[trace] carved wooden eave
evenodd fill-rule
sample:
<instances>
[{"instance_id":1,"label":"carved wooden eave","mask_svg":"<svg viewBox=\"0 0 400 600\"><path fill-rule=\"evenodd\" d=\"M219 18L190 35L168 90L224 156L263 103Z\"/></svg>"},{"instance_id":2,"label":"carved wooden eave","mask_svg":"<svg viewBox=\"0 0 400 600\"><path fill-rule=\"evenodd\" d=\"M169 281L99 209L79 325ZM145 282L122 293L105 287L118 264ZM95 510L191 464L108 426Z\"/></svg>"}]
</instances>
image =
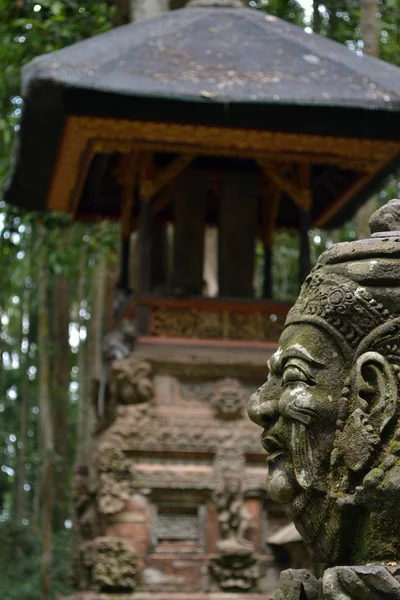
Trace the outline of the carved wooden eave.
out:
<instances>
[{"instance_id":1,"label":"carved wooden eave","mask_svg":"<svg viewBox=\"0 0 400 600\"><path fill-rule=\"evenodd\" d=\"M79 219L123 218L125 231L130 207L134 223L140 212L129 197L139 183L142 196L153 199L152 213L162 222L170 221L169 185L187 165L199 171L263 172L266 185L273 183L281 190L276 227L301 228L297 215L308 205L314 226L336 226L351 216L362 202L379 188L400 162L399 68L364 54L361 58L343 45L305 31L264 12L248 8L221 7L215 4L171 11L166 15L133 23L37 58L22 69L24 109L15 164L4 196L7 202L33 210L46 209L68 211ZM206 217L206 223L215 222L215 192ZM271 236L262 222L260 236L266 239Z\"/></svg>"},{"instance_id":2,"label":"carved wooden eave","mask_svg":"<svg viewBox=\"0 0 400 600\"><path fill-rule=\"evenodd\" d=\"M167 166L153 171L150 175L138 176L146 196L158 197L152 210L156 213L163 209L169 200L166 191L170 182L198 156L211 157L232 157L242 159L253 159L263 171L266 182L272 182L281 194L285 193L296 205L306 209L312 204L312 189L301 185L300 175L313 166L328 167L334 166L346 172L353 171L355 175L350 183L335 200L314 215L313 226L323 227L338 213L343 209L347 202L360 192L400 155L400 142L393 141L298 134L234 128L78 116L70 116L65 124L51 185L46 203L46 209L72 213L78 218L92 218L94 214L86 213L81 199L88 174L95 160L102 156L117 154L121 156L116 178L122 189L132 190L133 180L125 175L139 172L143 157L160 153L177 155ZM121 213L127 212L125 208L122 202ZM132 200L132 192L125 195ZM311 181L310 186L319 184ZM278 212L276 207L271 211Z\"/></svg>"}]
</instances>

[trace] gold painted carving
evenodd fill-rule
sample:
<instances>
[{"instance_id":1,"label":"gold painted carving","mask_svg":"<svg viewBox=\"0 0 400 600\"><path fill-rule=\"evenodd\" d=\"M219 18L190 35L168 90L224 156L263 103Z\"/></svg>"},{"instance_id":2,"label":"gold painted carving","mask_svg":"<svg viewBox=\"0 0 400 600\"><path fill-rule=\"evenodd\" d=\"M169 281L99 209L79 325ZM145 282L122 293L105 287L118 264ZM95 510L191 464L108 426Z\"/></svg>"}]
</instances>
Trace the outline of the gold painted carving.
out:
<instances>
[{"instance_id":1,"label":"gold painted carving","mask_svg":"<svg viewBox=\"0 0 400 600\"><path fill-rule=\"evenodd\" d=\"M124 154L137 150L172 152L183 154L198 154L222 156L234 156L273 160L277 162L287 162L289 154L293 161L303 161L305 156L311 163L344 164L351 169L351 161L358 161L365 165L363 171L375 165L371 178L400 152L400 142L325 136L312 136L299 134L170 123L131 121L122 119L95 118L83 116L70 116L66 122L51 186L45 207L52 210L73 212L74 205L79 199L92 158L96 152L118 152ZM352 189L348 192L351 196L358 190Z\"/></svg>"},{"instance_id":2,"label":"gold painted carving","mask_svg":"<svg viewBox=\"0 0 400 600\"><path fill-rule=\"evenodd\" d=\"M160 307L152 310L151 317L151 335L159 337L167 337L213 339L249 340L254 341L272 341L278 339L283 329L285 317L284 316L259 312L243 313L236 313L228 310L216 311L207 311L199 309L166 308Z\"/></svg>"}]
</instances>

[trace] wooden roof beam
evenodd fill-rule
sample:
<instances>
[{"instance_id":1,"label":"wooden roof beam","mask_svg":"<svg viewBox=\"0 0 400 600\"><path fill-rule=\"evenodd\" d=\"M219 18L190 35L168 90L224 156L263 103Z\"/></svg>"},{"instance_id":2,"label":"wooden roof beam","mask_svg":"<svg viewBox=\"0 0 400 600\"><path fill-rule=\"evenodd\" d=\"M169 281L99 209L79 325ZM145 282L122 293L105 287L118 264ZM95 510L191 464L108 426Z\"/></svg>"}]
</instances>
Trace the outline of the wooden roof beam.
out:
<instances>
[{"instance_id":1,"label":"wooden roof beam","mask_svg":"<svg viewBox=\"0 0 400 600\"><path fill-rule=\"evenodd\" d=\"M271 162L267 162L259 160L258 163L267 177L273 181L282 191L289 195L295 204L297 206L303 210L308 210L311 205L311 192L310 188L300 186L298 182L292 181L286 177L279 168L278 165Z\"/></svg>"}]
</instances>

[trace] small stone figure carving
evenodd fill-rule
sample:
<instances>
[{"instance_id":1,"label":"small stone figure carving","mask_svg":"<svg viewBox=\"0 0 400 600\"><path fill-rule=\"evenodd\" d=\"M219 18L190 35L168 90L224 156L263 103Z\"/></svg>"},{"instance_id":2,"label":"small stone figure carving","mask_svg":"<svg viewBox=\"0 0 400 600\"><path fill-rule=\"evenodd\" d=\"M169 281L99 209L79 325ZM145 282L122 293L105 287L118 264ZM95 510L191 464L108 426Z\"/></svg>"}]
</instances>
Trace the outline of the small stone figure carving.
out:
<instances>
[{"instance_id":1,"label":"small stone figure carving","mask_svg":"<svg viewBox=\"0 0 400 600\"><path fill-rule=\"evenodd\" d=\"M318 600L400 598L397 564L400 560L400 404L399 400L400 362L400 200L394 200L376 212L370 220L372 238L355 242L338 244L322 254L303 286L298 299L288 316L278 350L270 360L268 381L250 398L249 417L263 428L262 443L267 453L268 471L266 485L269 496L284 506L317 561L326 563L333 568L326 571L319 585ZM302 584L290 591L281 589L276 598L307 599L317 597Z\"/></svg>"},{"instance_id":2,"label":"small stone figure carving","mask_svg":"<svg viewBox=\"0 0 400 600\"><path fill-rule=\"evenodd\" d=\"M219 557L210 562L210 571L213 577L218 583L220 588L227 591L247 591L253 587L259 575L258 565L254 555L254 545L251 539L253 528L253 520L244 502L242 487L243 464L244 460L242 454L237 452L234 447L226 447L217 455L215 468L217 483L213 498L217 512L220 538L217 543L217 548L220 553Z\"/></svg>"},{"instance_id":3,"label":"small stone figure carving","mask_svg":"<svg viewBox=\"0 0 400 600\"><path fill-rule=\"evenodd\" d=\"M241 416L246 402L246 391L237 379L226 378L217 382L212 390L211 399L211 403L217 416L227 419L237 418Z\"/></svg>"},{"instance_id":4,"label":"small stone figure carving","mask_svg":"<svg viewBox=\"0 0 400 600\"><path fill-rule=\"evenodd\" d=\"M214 492L214 501L217 509L220 534L220 539L217 545L218 549L223 552L242 552L253 551L253 545L250 538L252 531L252 518L245 506L243 500L241 476L229 471L222 475L221 486Z\"/></svg>"},{"instance_id":5,"label":"small stone figure carving","mask_svg":"<svg viewBox=\"0 0 400 600\"><path fill-rule=\"evenodd\" d=\"M151 365L146 361L142 361L131 357L112 362L110 382L110 392L112 396L117 404L134 404L147 401L151 399L153 395L153 384L151 378Z\"/></svg>"}]
</instances>

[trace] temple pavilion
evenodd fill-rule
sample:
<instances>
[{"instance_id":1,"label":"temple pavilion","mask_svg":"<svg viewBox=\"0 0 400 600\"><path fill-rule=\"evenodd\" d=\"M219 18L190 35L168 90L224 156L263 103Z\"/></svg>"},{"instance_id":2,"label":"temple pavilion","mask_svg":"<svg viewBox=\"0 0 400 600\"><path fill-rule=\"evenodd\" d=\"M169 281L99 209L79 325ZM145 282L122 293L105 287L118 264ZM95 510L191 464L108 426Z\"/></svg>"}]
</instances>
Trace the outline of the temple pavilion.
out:
<instances>
[{"instance_id":1,"label":"temple pavilion","mask_svg":"<svg viewBox=\"0 0 400 600\"><path fill-rule=\"evenodd\" d=\"M254 245L257 238L265 247L263 298L271 297L271 248L276 228L290 228L300 231L301 277L309 271L308 229L334 227L348 219L398 165L400 154L400 69L377 59L359 55L340 44L305 31L262 12L246 8L193 7L176 10L154 19L133 23L38 58L23 68L24 109L16 167L6 194L6 201L34 210L45 209L72 213L75 219L121 218L123 234L121 285L128 287L128 242L131 231L140 230L140 280L136 286L137 302L146 308L140 320L141 333L154 333L153 313L178 306L181 315L189 305L187 297L195 298L195 310L222 310L218 300L202 303L203 283L204 229L212 224L218 227L218 295L246 312L246 302L254 298ZM167 261L165 239L167 225L174 224L172 260ZM211 337L232 337L227 318L223 327L208 330ZM270 335L257 325L258 338ZM192 331L193 337L204 337L208 332ZM163 289L160 302L151 296ZM186 297L176 302L166 297ZM266 308L259 304L257 308L263 315ZM157 332L164 333L158 320Z\"/></svg>"},{"instance_id":2,"label":"temple pavilion","mask_svg":"<svg viewBox=\"0 0 400 600\"><path fill-rule=\"evenodd\" d=\"M77 470L76 521L82 538L76 577L80 588L108 594L136 589L135 598L158 592L170 600L190 591L192 599L204 600L209 592L245 592L261 599L274 589L280 567L270 545L289 542L276 532L288 524L280 510L263 496L265 465L257 428L245 416L246 399L265 379L265 363L276 345L289 305L271 300L271 257L275 231L282 228L299 232L300 278L310 269L308 234L310 228L330 228L344 223L381 185L400 163L400 69L265 14L248 8L188 6L155 18L130 24L36 59L22 69L24 107L15 166L5 195L7 201L27 209L69 212L76 220L120 219L122 236L120 288L134 287L128 318L135 318L137 337L134 348L109 365L109 378L93 456ZM217 232L217 294L204 293L205 240L211 227ZM129 281L130 239L137 232L139 275L133 287ZM254 297L255 245L263 252L263 281L261 297Z\"/></svg>"}]
</instances>

